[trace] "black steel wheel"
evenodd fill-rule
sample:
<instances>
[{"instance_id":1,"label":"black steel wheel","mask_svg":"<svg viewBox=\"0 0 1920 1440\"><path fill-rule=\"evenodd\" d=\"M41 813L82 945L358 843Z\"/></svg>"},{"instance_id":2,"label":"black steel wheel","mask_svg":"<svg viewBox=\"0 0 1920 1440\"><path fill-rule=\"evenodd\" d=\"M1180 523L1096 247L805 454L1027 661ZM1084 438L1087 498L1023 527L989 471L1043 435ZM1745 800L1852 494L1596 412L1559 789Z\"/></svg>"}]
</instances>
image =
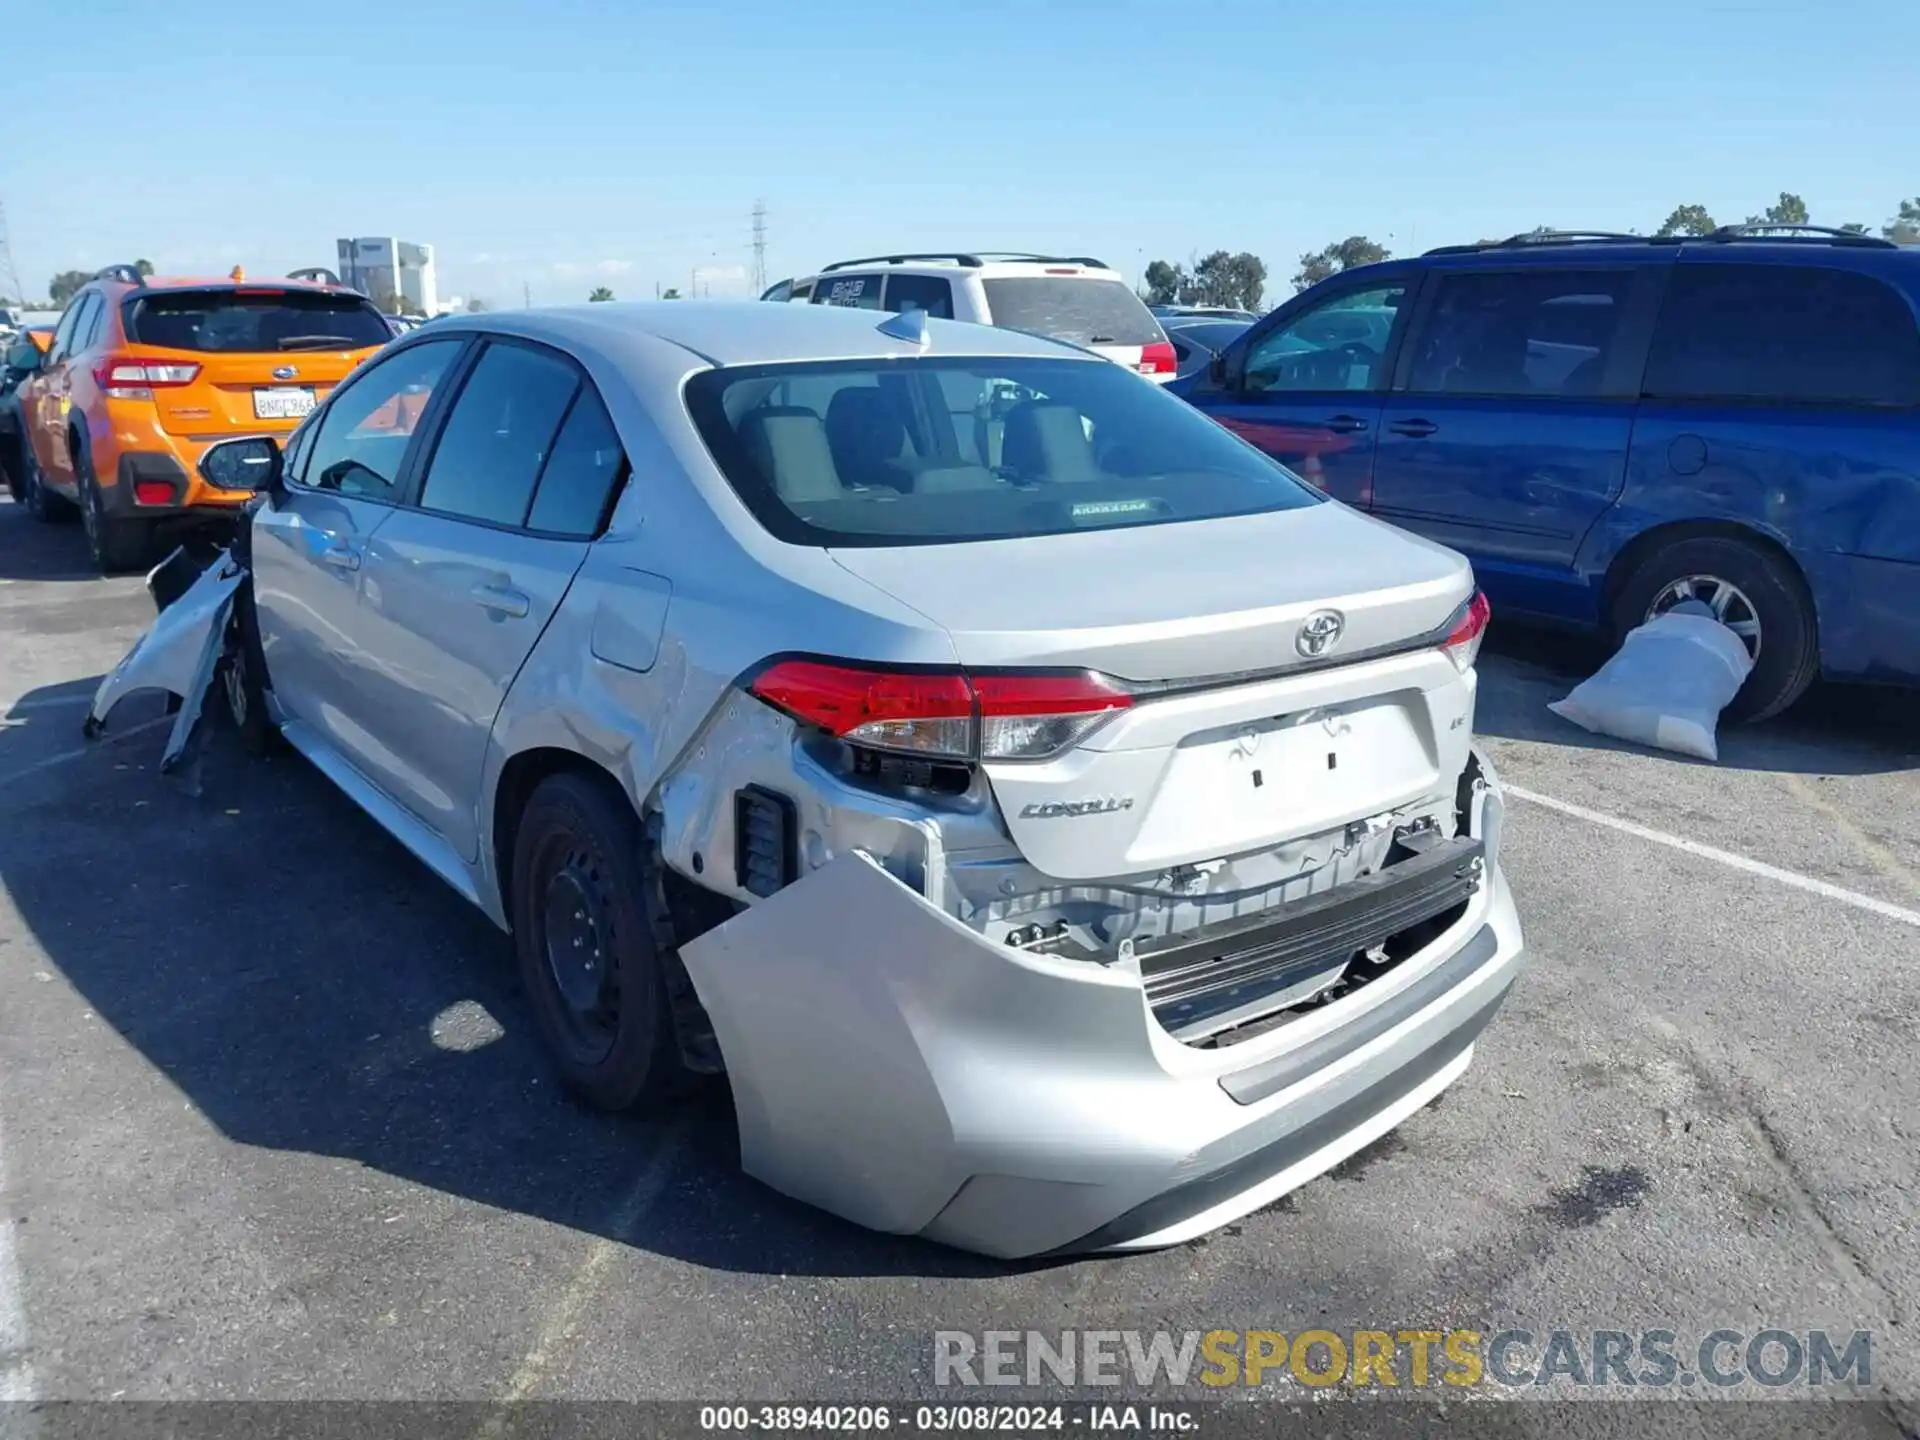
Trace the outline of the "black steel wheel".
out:
<instances>
[{"instance_id":1,"label":"black steel wheel","mask_svg":"<svg viewBox=\"0 0 1920 1440\"><path fill-rule=\"evenodd\" d=\"M679 1093L686 1079L674 1032L656 911L658 893L642 827L626 799L608 782L573 773L551 776L534 789L522 812L513 850L510 892L514 939L520 975L540 1030L567 1087L598 1108L613 1110L655 1106Z\"/></svg>"}]
</instances>

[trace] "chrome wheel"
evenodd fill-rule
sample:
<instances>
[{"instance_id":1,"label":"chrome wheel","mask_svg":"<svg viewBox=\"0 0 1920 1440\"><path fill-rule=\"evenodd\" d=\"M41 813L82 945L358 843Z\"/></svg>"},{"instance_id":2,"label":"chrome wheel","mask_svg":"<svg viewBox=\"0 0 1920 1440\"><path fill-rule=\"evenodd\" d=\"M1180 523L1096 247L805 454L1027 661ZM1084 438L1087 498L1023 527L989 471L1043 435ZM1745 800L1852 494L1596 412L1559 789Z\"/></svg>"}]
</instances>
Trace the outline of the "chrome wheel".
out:
<instances>
[{"instance_id":1,"label":"chrome wheel","mask_svg":"<svg viewBox=\"0 0 1920 1440\"><path fill-rule=\"evenodd\" d=\"M1718 620L1743 641L1751 658L1757 660L1761 651L1762 633L1758 610L1747 594L1727 579L1711 575L1690 575L1672 581L1657 593L1648 608L1644 618L1649 621L1686 600L1697 600L1707 605Z\"/></svg>"}]
</instances>

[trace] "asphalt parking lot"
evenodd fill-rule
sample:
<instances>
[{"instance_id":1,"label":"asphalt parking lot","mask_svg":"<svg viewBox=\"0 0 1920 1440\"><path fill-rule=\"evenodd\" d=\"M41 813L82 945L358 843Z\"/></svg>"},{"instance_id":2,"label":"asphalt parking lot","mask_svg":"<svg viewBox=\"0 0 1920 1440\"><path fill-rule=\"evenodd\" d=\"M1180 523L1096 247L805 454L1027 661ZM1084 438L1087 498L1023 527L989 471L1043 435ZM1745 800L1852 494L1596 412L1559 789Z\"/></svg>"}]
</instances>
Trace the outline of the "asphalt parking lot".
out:
<instances>
[{"instance_id":1,"label":"asphalt parking lot","mask_svg":"<svg viewBox=\"0 0 1920 1440\"><path fill-rule=\"evenodd\" d=\"M1872 1330L1874 1392L1911 1427L1920 1385L1913 1307L1920 1276L1920 699L1867 691L1819 692L1782 723L1727 735L1716 767L1596 742L1546 712L1588 658L1542 636L1500 636L1482 664L1481 732L1512 787L1507 863L1533 965L1450 1094L1329 1176L1207 1240L1162 1254L1013 1268L859 1231L786 1201L737 1174L728 1105L711 1095L668 1123L594 1116L557 1094L517 997L503 940L297 758L250 759L216 733L196 797L157 773L160 705L130 701L103 742L83 743L79 725L94 684L152 619L139 579L89 579L78 529L47 530L0 502L0 1398L876 1398L928 1393L934 1330L1462 1327Z\"/></svg>"}]
</instances>

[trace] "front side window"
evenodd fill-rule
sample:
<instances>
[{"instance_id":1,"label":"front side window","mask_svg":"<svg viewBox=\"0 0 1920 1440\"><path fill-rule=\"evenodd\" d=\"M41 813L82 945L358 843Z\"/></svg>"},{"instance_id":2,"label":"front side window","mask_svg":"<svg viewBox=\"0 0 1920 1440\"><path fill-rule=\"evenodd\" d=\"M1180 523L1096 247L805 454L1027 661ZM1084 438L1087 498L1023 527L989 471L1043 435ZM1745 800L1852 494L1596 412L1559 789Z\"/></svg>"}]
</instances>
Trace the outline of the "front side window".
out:
<instances>
[{"instance_id":1,"label":"front side window","mask_svg":"<svg viewBox=\"0 0 1920 1440\"><path fill-rule=\"evenodd\" d=\"M1199 411L1109 363L1088 359L927 357L919 359L725 367L695 375L686 390L691 415L725 478L771 534L792 544L856 546L952 543L1208 519L1321 504L1321 498L1282 466L1226 432Z\"/></svg>"},{"instance_id":2,"label":"front side window","mask_svg":"<svg viewBox=\"0 0 1920 1440\"><path fill-rule=\"evenodd\" d=\"M814 284L810 303L853 308L880 309L883 277L877 274L863 275L822 275Z\"/></svg>"},{"instance_id":3,"label":"front side window","mask_svg":"<svg viewBox=\"0 0 1920 1440\"><path fill-rule=\"evenodd\" d=\"M90 292L72 302L58 323L54 336L49 348L49 360L64 359L68 354L75 327L94 295Z\"/></svg>"},{"instance_id":4,"label":"front side window","mask_svg":"<svg viewBox=\"0 0 1920 1440\"><path fill-rule=\"evenodd\" d=\"M1901 407L1920 404L1920 324L1903 298L1879 279L1854 272L1810 266L1682 265L1674 271L1654 334L1642 389L1650 397Z\"/></svg>"},{"instance_id":5,"label":"front side window","mask_svg":"<svg viewBox=\"0 0 1920 1440\"><path fill-rule=\"evenodd\" d=\"M1365 391L1385 388L1384 366L1392 334L1406 296L1405 281L1341 294L1278 325L1249 345L1242 371L1241 389L1255 393L1301 391Z\"/></svg>"},{"instance_id":6,"label":"front side window","mask_svg":"<svg viewBox=\"0 0 1920 1440\"><path fill-rule=\"evenodd\" d=\"M525 524L537 479L580 384L578 371L559 357L522 345L491 343L457 396L433 450L420 498L422 509L508 526Z\"/></svg>"},{"instance_id":7,"label":"front side window","mask_svg":"<svg viewBox=\"0 0 1920 1440\"><path fill-rule=\"evenodd\" d=\"M1632 274L1628 270L1566 271L1534 269L1522 272L1470 271L1439 276L1433 302L1415 338L1407 388L1412 393L1537 397L1598 396L1622 325Z\"/></svg>"},{"instance_id":8,"label":"front side window","mask_svg":"<svg viewBox=\"0 0 1920 1440\"><path fill-rule=\"evenodd\" d=\"M896 312L920 309L933 318L954 318L951 284L946 279L933 276L894 275L887 278L884 309Z\"/></svg>"},{"instance_id":9,"label":"front side window","mask_svg":"<svg viewBox=\"0 0 1920 1440\"><path fill-rule=\"evenodd\" d=\"M408 447L425 409L466 342L452 338L410 346L382 359L332 396L315 431L302 480L315 488L390 502L398 499L397 488Z\"/></svg>"}]
</instances>

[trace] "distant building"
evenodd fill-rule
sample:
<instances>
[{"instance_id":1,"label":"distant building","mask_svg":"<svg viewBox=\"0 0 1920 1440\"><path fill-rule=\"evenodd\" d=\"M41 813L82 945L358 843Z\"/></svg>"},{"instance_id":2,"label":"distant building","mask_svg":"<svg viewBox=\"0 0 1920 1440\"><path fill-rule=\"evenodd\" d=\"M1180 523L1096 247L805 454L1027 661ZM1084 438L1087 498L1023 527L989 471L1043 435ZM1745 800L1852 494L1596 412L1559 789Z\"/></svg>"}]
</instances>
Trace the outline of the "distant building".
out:
<instances>
[{"instance_id":1,"label":"distant building","mask_svg":"<svg viewBox=\"0 0 1920 1440\"><path fill-rule=\"evenodd\" d=\"M344 239L337 240L338 270L343 282L381 303L395 301L403 313L432 316L439 310L432 246L386 237Z\"/></svg>"}]
</instances>

